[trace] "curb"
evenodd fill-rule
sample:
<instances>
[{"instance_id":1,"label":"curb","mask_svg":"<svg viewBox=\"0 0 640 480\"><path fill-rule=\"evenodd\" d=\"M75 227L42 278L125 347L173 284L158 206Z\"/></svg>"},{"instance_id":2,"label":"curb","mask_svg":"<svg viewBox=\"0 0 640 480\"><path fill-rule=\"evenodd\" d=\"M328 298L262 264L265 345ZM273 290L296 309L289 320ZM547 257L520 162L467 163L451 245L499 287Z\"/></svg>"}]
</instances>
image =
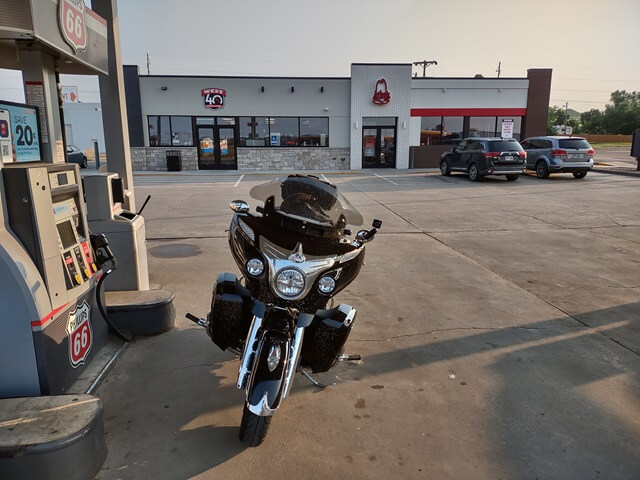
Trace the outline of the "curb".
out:
<instances>
[{"instance_id":1,"label":"curb","mask_svg":"<svg viewBox=\"0 0 640 480\"><path fill-rule=\"evenodd\" d=\"M593 168L592 170L593 172L611 174L627 176L634 177L640 177L640 171L621 170L601 168Z\"/></svg>"}]
</instances>

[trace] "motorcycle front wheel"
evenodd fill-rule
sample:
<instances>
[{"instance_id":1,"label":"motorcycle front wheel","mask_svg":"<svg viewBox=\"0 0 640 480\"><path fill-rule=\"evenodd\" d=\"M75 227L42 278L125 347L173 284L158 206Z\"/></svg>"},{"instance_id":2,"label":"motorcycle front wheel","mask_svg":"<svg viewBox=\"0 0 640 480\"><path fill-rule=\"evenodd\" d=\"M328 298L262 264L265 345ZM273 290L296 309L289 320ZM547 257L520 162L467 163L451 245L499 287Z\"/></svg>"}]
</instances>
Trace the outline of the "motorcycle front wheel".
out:
<instances>
[{"instance_id":1,"label":"motorcycle front wheel","mask_svg":"<svg viewBox=\"0 0 640 480\"><path fill-rule=\"evenodd\" d=\"M241 423L239 437L242 442L246 442L251 447L257 447L263 442L267 434L271 419L270 415L263 417L252 413L245 404Z\"/></svg>"}]
</instances>

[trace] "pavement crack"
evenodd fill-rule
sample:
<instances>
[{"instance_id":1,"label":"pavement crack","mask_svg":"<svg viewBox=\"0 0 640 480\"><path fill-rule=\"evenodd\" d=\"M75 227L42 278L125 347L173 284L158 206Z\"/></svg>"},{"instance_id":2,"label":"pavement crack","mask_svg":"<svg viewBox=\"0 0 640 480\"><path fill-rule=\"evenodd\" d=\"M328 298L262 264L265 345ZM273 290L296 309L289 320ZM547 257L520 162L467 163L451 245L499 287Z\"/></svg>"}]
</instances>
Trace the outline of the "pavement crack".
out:
<instances>
[{"instance_id":1,"label":"pavement crack","mask_svg":"<svg viewBox=\"0 0 640 480\"><path fill-rule=\"evenodd\" d=\"M403 334L386 337L369 339L350 339L350 341L357 342L376 342L389 341L395 339L416 337L444 332L463 331L488 331L511 330L520 330L539 331L550 330L550 327L531 327L521 326L499 327L480 327L473 326L469 327L460 327L436 329L412 334Z\"/></svg>"}]
</instances>

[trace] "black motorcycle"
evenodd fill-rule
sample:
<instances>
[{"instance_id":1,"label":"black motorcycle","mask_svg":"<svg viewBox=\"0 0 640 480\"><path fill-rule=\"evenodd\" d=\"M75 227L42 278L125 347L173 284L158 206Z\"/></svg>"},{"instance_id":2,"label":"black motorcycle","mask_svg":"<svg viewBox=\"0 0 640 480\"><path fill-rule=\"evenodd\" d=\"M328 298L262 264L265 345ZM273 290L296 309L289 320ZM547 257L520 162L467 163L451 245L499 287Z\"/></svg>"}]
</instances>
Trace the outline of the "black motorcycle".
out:
<instances>
[{"instance_id":1,"label":"black motorcycle","mask_svg":"<svg viewBox=\"0 0 640 480\"><path fill-rule=\"evenodd\" d=\"M239 200L231 202L230 207L235 212L229 230L229 245L235 260L242 273L243 282L231 273L219 274L214 288L211 309L206 319L187 314L187 318L205 327L213 342L223 350L230 350L241 357L236 387L247 391L239 438L252 446L259 446L265 438L272 416L290 392L295 374L300 372L317 385L322 386L303 369L310 369L312 373L326 372L339 361L360 358L343 354L343 349L355 321L356 309L345 304L326 309L328 302L355 279L363 265L365 244L373 239L382 222L374 220L372 230L359 230L353 239L347 225L363 225L362 215L337 191L336 186L312 176L291 175L286 178L256 186L250 192L251 197L265 203L252 214L247 203Z\"/></svg>"}]
</instances>

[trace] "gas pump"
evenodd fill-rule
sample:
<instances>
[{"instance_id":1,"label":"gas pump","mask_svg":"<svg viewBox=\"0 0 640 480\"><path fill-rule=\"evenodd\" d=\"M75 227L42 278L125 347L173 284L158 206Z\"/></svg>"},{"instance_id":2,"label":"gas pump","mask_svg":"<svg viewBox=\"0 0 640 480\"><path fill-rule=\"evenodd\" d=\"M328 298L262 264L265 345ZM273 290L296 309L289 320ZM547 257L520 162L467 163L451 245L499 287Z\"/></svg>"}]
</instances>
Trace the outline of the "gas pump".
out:
<instances>
[{"instance_id":1,"label":"gas pump","mask_svg":"<svg viewBox=\"0 0 640 480\"><path fill-rule=\"evenodd\" d=\"M65 392L86 365L107 340L108 328L96 304L96 284L102 273L96 265L90 239L78 166L69 164L12 164L1 166L2 221L0 225L0 327L0 398L20 396L51 395Z\"/></svg>"}]
</instances>

